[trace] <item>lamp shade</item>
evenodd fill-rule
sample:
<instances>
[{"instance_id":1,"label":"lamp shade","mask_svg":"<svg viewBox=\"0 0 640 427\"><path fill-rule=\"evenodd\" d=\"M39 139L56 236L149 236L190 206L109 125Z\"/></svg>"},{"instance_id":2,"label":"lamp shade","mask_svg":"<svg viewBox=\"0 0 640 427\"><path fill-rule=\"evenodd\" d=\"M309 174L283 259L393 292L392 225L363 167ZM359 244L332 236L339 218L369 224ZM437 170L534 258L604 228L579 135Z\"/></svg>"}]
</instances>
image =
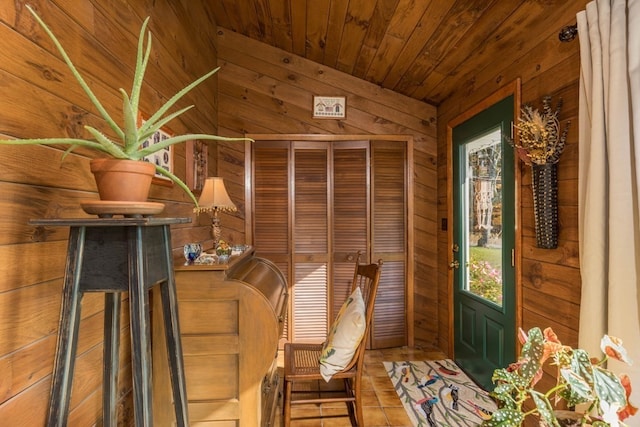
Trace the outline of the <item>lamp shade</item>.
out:
<instances>
[{"instance_id":1,"label":"lamp shade","mask_svg":"<svg viewBox=\"0 0 640 427\"><path fill-rule=\"evenodd\" d=\"M237 209L235 205L230 198L224 184L223 178L219 177L210 177L205 180L203 189L198 202L199 206L196 210L198 213L205 211L236 211Z\"/></svg>"}]
</instances>

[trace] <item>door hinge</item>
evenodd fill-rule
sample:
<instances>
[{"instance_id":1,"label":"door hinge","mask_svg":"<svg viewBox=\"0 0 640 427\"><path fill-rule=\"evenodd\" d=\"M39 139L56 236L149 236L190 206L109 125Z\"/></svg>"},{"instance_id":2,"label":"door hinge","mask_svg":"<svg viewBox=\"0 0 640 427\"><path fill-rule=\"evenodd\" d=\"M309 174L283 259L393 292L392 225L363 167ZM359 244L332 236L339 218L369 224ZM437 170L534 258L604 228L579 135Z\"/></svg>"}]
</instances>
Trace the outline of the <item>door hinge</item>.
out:
<instances>
[{"instance_id":1,"label":"door hinge","mask_svg":"<svg viewBox=\"0 0 640 427\"><path fill-rule=\"evenodd\" d=\"M511 265L514 269L515 267L515 249L512 249L511 252Z\"/></svg>"}]
</instances>

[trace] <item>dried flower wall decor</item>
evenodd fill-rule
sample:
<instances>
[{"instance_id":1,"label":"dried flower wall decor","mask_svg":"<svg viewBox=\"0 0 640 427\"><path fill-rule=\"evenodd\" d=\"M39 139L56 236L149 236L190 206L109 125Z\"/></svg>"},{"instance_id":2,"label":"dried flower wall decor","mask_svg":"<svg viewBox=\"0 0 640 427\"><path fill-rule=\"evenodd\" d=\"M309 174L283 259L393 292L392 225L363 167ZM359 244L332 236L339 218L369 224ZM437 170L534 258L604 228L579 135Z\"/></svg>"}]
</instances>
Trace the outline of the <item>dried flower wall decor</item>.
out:
<instances>
[{"instance_id":1,"label":"dried flower wall decor","mask_svg":"<svg viewBox=\"0 0 640 427\"><path fill-rule=\"evenodd\" d=\"M532 185L534 206L536 241L539 248L553 249L558 247L559 223L558 219L557 192L557 166L560 156L564 150L570 121L566 123L564 129L560 132L559 116L563 102L561 97L553 110L551 96L547 95L542 100L543 107L541 112L528 104L521 109L521 116L514 127L518 137L510 141L516 151L517 156L532 169Z\"/></svg>"},{"instance_id":2,"label":"dried flower wall decor","mask_svg":"<svg viewBox=\"0 0 640 427\"><path fill-rule=\"evenodd\" d=\"M519 138L512 142L520 159L527 165L536 164L556 164L565 147L567 133L571 122L569 120L560 134L559 114L564 100L560 98L554 111L551 104L551 96L547 95L542 100L543 107L542 112L528 104L521 109L521 116L514 127L517 131Z\"/></svg>"}]
</instances>

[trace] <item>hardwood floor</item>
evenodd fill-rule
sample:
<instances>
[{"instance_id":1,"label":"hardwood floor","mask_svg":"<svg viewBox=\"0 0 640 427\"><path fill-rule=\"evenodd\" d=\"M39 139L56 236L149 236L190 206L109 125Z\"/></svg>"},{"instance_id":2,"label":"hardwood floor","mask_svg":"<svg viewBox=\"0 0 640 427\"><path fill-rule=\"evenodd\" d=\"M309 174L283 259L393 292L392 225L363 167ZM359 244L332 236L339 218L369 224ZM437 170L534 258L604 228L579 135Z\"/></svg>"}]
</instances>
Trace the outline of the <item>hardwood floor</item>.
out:
<instances>
[{"instance_id":1,"label":"hardwood floor","mask_svg":"<svg viewBox=\"0 0 640 427\"><path fill-rule=\"evenodd\" d=\"M363 398L363 409L365 420L365 427L383 427L387 426L402 427L408 427L412 426L384 368L382 361L420 360L432 360L443 359L447 356L438 350L429 350L414 348L403 347L379 350L367 350L365 357L365 362ZM292 420L291 427L347 427L351 425L344 404L326 405L302 405L292 408L292 418L301 417L309 417L322 414L332 416L332 418L318 419ZM276 417L275 426L282 427L281 406ZM282 357L279 357L279 368L282 369Z\"/></svg>"}]
</instances>

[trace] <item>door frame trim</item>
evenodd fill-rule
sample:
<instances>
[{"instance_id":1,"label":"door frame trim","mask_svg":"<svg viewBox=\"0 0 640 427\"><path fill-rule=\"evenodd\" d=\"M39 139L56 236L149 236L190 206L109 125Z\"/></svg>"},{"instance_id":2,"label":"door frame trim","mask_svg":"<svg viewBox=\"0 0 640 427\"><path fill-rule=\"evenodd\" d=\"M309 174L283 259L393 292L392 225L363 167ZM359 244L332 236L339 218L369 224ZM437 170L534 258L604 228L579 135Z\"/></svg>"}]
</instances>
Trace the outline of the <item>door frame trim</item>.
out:
<instances>
[{"instance_id":1,"label":"door frame trim","mask_svg":"<svg viewBox=\"0 0 640 427\"><path fill-rule=\"evenodd\" d=\"M457 126L484 110L507 97L512 95L514 100L514 114L513 121L516 122L520 114L521 98L521 79L517 78L451 120L447 123L446 132L447 151L446 155L447 181L446 197L447 201L447 217L453 219L454 212L453 193L453 129ZM521 217L521 183L522 169L518 158L514 155L515 167L514 173L515 183L514 193L515 211L515 254L514 258L515 278L515 327L516 331L522 326L521 254L522 242ZM447 271L447 296L448 318L448 355L454 356L454 273L450 265L453 261L453 226L447 228L447 258L445 267ZM515 354L519 354L519 348L516 348ZM516 346L520 345L516 339Z\"/></svg>"}]
</instances>

